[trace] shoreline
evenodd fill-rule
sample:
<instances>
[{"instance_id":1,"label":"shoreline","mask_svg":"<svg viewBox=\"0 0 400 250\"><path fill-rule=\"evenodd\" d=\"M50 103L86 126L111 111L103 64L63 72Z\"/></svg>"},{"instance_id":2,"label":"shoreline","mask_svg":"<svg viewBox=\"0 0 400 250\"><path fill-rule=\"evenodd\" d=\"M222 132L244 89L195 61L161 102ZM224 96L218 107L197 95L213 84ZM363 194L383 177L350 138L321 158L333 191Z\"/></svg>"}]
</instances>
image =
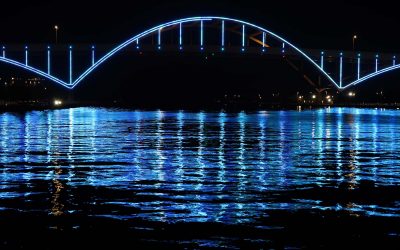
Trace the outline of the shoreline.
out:
<instances>
[{"instance_id":1,"label":"shoreline","mask_svg":"<svg viewBox=\"0 0 400 250\"><path fill-rule=\"evenodd\" d=\"M229 112L248 111L279 110L308 110L324 108L349 108L372 109L387 109L400 110L400 103L341 103L330 105L319 105L309 104L303 105L292 103L283 104L281 103L266 103L254 105L255 104L241 104L225 105L221 104L201 105L182 105L178 107L178 105L155 105L151 106L147 105L138 105L123 103L117 103L84 102L80 102L66 103L59 106L49 102L25 102L27 103L7 104L0 105L0 113L9 112L19 112L38 111L77 108L87 107L98 108L106 108L146 110L177 110L200 111L221 111L221 110Z\"/></svg>"}]
</instances>

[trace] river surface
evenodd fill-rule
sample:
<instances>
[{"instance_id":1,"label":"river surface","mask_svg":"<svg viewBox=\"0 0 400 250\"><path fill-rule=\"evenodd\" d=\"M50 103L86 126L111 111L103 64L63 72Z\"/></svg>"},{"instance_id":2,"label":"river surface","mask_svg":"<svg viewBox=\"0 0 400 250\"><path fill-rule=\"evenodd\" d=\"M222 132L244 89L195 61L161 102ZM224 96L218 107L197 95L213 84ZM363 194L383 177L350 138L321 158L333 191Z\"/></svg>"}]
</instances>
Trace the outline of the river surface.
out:
<instances>
[{"instance_id":1,"label":"river surface","mask_svg":"<svg viewBox=\"0 0 400 250\"><path fill-rule=\"evenodd\" d=\"M328 247L349 240L355 244L400 244L400 110L333 108L299 111L265 111L246 113L167 111L144 111L98 108L75 108L55 110L0 114L0 203L1 243L4 248L39 246L52 249L55 244L72 245L84 239L87 245L112 246L129 242L147 247L204 248L224 247L229 248L267 248Z\"/></svg>"}]
</instances>

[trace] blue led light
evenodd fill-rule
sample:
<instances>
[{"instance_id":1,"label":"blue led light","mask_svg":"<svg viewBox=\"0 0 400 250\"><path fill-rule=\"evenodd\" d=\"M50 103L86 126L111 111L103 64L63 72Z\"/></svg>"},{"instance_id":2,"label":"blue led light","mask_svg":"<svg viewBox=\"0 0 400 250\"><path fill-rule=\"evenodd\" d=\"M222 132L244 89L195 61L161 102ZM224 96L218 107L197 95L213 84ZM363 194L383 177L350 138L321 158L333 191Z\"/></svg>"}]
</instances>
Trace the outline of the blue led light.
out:
<instances>
[{"instance_id":1,"label":"blue led light","mask_svg":"<svg viewBox=\"0 0 400 250\"><path fill-rule=\"evenodd\" d=\"M91 56L92 65L94 65L95 61L95 46L92 46L91 50L92 49L91 53L92 51Z\"/></svg>"},{"instance_id":2,"label":"blue led light","mask_svg":"<svg viewBox=\"0 0 400 250\"><path fill-rule=\"evenodd\" d=\"M379 61L378 63L379 57L379 55L376 55L375 64L375 72L378 72L378 65Z\"/></svg>"},{"instance_id":3,"label":"blue led light","mask_svg":"<svg viewBox=\"0 0 400 250\"><path fill-rule=\"evenodd\" d=\"M182 50L183 41L182 37L183 33L182 23L180 23L179 26L179 41L180 49Z\"/></svg>"},{"instance_id":4,"label":"blue led light","mask_svg":"<svg viewBox=\"0 0 400 250\"><path fill-rule=\"evenodd\" d=\"M361 54L358 54L357 63L357 77L358 81L360 79L361 69Z\"/></svg>"},{"instance_id":5,"label":"blue led light","mask_svg":"<svg viewBox=\"0 0 400 250\"><path fill-rule=\"evenodd\" d=\"M161 27L158 31L158 49L161 49L161 32L162 28Z\"/></svg>"},{"instance_id":6,"label":"blue led light","mask_svg":"<svg viewBox=\"0 0 400 250\"><path fill-rule=\"evenodd\" d=\"M72 88L74 87L69 85L68 84L61 80L42 71L27 65L21 63L14 60L2 57L0 57L0 61L21 68L39 75L44 77L45 78L57 83L67 88L73 89Z\"/></svg>"},{"instance_id":7,"label":"blue led light","mask_svg":"<svg viewBox=\"0 0 400 250\"><path fill-rule=\"evenodd\" d=\"M201 50L203 50L204 42L204 23L202 19L201 21L201 27L200 42Z\"/></svg>"},{"instance_id":8,"label":"blue led light","mask_svg":"<svg viewBox=\"0 0 400 250\"><path fill-rule=\"evenodd\" d=\"M359 84L370 79L378 76L391 71L395 70L400 69L400 64L396 64L398 65L388 67L380 70L378 71L365 76L351 83L345 87L341 88L344 89L345 89L351 86L354 86Z\"/></svg>"},{"instance_id":9,"label":"blue led light","mask_svg":"<svg viewBox=\"0 0 400 250\"><path fill-rule=\"evenodd\" d=\"M5 52L6 50L5 46L2 46L2 57L5 58L6 56Z\"/></svg>"},{"instance_id":10,"label":"blue led light","mask_svg":"<svg viewBox=\"0 0 400 250\"><path fill-rule=\"evenodd\" d=\"M264 31L262 34L262 43L263 51L265 51L264 47L265 48L266 47L265 42L266 44L266 34Z\"/></svg>"},{"instance_id":11,"label":"blue led light","mask_svg":"<svg viewBox=\"0 0 400 250\"><path fill-rule=\"evenodd\" d=\"M25 65L28 65L28 48L29 47L25 46Z\"/></svg>"},{"instance_id":12,"label":"blue led light","mask_svg":"<svg viewBox=\"0 0 400 250\"><path fill-rule=\"evenodd\" d=\"M245 31L245 25L242 25L242 51L244 51L245 43L245 34L246 36Z\"/></svg>"},{"instance_id":13,"label":"blue led light","mask_svg":"<svg viewBox=\"0 0 400 250\"><path fill-rule=\"evenodd\" d=\"M73 83L72 70L72 46L69 46L69 82L72 86Z\"/></svg>"},{"instance_id":14,"label":"blue led light","mask_svg":"<svg viewBox=\"0 0 400 250\"><path fill-rule=\"evenodd\" d=\"M282 53L285 53L285 43L282 43Z\"/></svg>"},{"instance_id":15,"label":"blue led light","mask_svg":"<svg viewBox=\"0 0 400 250\"><path fill-rule=\"evenodd\" d=\"M321 57L320 66L323 71L324 69L324 52L321 52Z\"/></svg>"},{"instance_id":16,"label":"blue led light","mask_svg":"<svg viewBox=\"0 0 400 250\"><path fill-rule=\"evenodd\" d=\"M139 43L139 39L136 39L136 48L139 49L140 48Z\"/></svg>"},{"instance_id":17,"label":"blue led light","mask_svg":"<svg viewBox=\"0 0 400 250\"><path fill-rule=\"evenodd\" d=\"M343 76L343 53L340 53L340 80L339 84L340 88L342 88Z\"/></svg>"},{"instance_id":18,"label":"blue led light","mask_svg":"<svg viewBox=\"0 0 400 250\"><path fill-rule=\"evenodd\" d=\"M222 50L224 50L225 44L225 22L226 21L222 20L221 35L222 33L221 37L222 35L221 40L221 44Z\"/></svg>"},{"instance_id":19,"label":"blue led light","mask_svg":"<svg viewBox=\"0 0 400 250\"><path fill-rule=\"evenodd\" d=\"M51 54L50 56L51 51L50 50L50 46L48 46L47 49L47 72L50 76L51 70L51 60L50 62L51 58Z\"/></svg>"}]
</instances>

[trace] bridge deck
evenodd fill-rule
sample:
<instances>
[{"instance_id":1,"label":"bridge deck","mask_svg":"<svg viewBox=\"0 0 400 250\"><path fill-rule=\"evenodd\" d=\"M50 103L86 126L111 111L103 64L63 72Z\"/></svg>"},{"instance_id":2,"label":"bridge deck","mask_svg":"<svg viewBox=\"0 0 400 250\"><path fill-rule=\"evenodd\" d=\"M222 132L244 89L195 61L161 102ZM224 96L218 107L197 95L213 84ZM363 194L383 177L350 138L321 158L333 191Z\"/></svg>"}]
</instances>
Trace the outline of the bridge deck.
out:
<instances>
[{"instance_id":1,"label":"bridge deck","mask_svg":"<svg viewBox=\"0 0 400 250\"><path fill-rule=\"evenodd\" d=\"M257 54L282 55L282 49L276 48L265 48L265 52L262 52L262 48L253 46L247 47L243 53L241 46L226 46L224 52L229 53L238 53ZM358 54L361 54L363 60L375 60L377 55L379 55L379 61L391 61L395 55L388 53L377 53L366 51L363 52L359 51L343 51L343 58L348 59L352 59L356 58ZM322 50L323 50L325 59L332 59L339 58L341 51L333 50L307 49L302 49L306 54L317 61L320 60ZM201 51L199 45L184 45L184 51L192 53L196 52L215 53L221 53L221 47L213 45L204 45L204 51ZM99 53L104 54L115 48L119 44L113 44L99 44L95 45L96 54ZM7 53L23 53L25 50L25 45L19 44L11 44L5 45ZM87 53L89 54L93 45L91 44L74 44L73 49L74 53ZM46 44L34 44L29 46L29 52L37 53L41 52L46 53L48 45ZM57 53L67 53L70 45L66 44L59 44L57 45L51 45L51 51ZM176 52L180 51L178 44L162 44L162 51L167 51ZM140 46L140 50L148 52L151 51L158 51L158 45L144 44ZM285 50L285 55L290 56L299 57L298 53L289 48ZM135 44L131 46L131 50L137 50Z\"/></svg>"}]
</instances>

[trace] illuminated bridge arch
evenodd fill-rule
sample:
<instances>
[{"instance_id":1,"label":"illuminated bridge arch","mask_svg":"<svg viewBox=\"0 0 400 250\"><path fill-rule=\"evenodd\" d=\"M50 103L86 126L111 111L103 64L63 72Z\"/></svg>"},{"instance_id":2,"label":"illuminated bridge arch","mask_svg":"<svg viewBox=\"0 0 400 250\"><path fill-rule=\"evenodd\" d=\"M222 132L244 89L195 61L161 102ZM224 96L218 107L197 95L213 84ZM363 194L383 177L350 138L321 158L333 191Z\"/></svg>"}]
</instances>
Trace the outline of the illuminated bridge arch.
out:
<instances>
[{"instance_id":1,"label":"illuminated bridge arch","mask_svg":"<svg viewBox=\"0 0 400 250\"><path fill-rule=\"evenodd\" d=\"M364 76L353 82L349 84L344 87L340 88L341 89L343 90L360 84L372 78L374 78L383 74L389 72L399 69L400 69L400 64L396 64L394 60L393 66L390 66L377 71L370 74Z\"/></svg>"},{"instance_id":2,"label":"illuminated bridge arch","mask_svg":"<svg viewBox=\"0 0 400 250\"><path fill-rule=\"evenodd\" d=\"M74 87L72 85L67 83L62 80L47 73L41 70L30 66L26 64L24 64L15 60L7 58L3 56L0 56L0 61L10 65L17 66L15 67L21 68L29 72L35 73L36 74L45 78L61 85L67 88L73 89L72 88Z\"/></svg>"},{"instance_id":3,"label":"illuminated bridge arch","mask_svg":"<svg viewBox=\"0 0 400 250\"><path fill-rule=\"evenodd\" d=\"M135 44L139 47L139 41L148 36L158 33L160 44L161 38L161 31L167 28L179 25L180 33L180 46L182 43L182 24L199 22L201 26L201 40L200 45L203 50L203 28L205 22L212 21L220 21L222 25L222 42L221 46L223 51L225 43L224 39L225 27L225 22L230 22L240 24L243 28L242 33L241 31L243 51L245 46L245 28L248 27L259 31L262 36L262 46L265 47L265 39L266 35L282 43L282 49L291 49L297 54L304 58L312 65L330 82L338 89L345 89L387 72L395 70L400 68L400 64L396 64L395 59L393 59L393 66L388 67L380 70L376 66L376 71L366 76L360 77L360 72L357 80L356 80L343 86L342 81L342 55L341 53L340 66L340 81L335 81L324 68L324 60L322 55L320 64L319 64L303 51L282 37L277 34L257 25L241 20L231 18L207 16L203 17L194 17L181 19L161 24L132 37L114 48L98 60L94 60L94 52L92 59L92 65L88 68L79 76L74 80L72 79L71 46L70 49L70 78L68 82L60 79L50 74L50 69L46 72L28 65L27 50L25 51L26 55L26 61L23 63L17 61L6 57L3 50L3 56L0 56L0 61L13 65L41 76L57 83L67 88L72 89L85 79L90 74L114 55L130 45Z\"/></svg>"}]
</instances>

